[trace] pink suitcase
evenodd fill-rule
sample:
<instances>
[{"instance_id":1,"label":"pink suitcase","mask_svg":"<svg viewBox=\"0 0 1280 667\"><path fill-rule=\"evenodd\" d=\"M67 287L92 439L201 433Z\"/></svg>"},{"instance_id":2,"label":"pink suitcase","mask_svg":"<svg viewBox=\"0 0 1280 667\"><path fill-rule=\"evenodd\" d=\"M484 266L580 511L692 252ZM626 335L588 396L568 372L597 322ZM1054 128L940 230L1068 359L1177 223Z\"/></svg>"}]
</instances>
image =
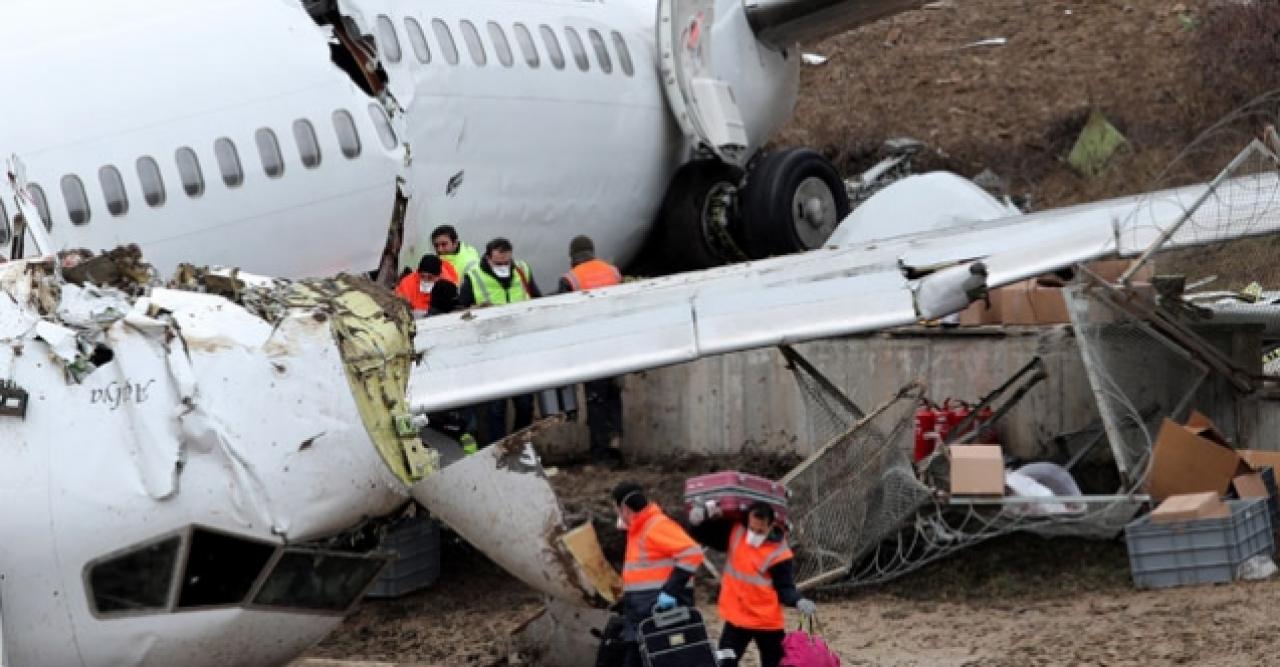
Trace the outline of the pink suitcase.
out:
<instances>
[{"instance_id":1,"label":"pink suitcase","mask_svg":"<svg viewBox=\"0 0 1280 667\"><path fill-rule=\"evenodd\" d=\"M748 509L754 502L763 501L773 505L778 525L785 527L787 518L787 504L789 492L783 485L763 477L734 471L726 471L707 474L687 479L684 488L684 496L686 517L691 507L714 499L726 518L735 521L744 520Z\"/></svg>"}]
</instances>

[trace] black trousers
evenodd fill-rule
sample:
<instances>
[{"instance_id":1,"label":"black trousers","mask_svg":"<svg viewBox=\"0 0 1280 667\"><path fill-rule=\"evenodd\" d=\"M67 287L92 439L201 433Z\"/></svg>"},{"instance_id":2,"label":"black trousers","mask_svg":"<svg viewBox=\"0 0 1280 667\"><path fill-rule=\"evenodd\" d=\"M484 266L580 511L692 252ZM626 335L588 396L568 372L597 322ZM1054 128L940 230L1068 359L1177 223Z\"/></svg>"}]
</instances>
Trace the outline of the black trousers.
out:
<instances>
[{"instance_id":1,"label":"black trousers","mask_svg":"<svg viewBox=\"0 0 1280 667\"><path fill-rule=\"evenodd\" d=\"M777 667L780 663L783 656L782 642L786 632L782 630L753 630L738 627L726 622L723 629L718 647L722 649L728 648L733 650L738 660L744 657L747 646L754 640L760 654L762 667ZM736 659L731 665L738 665Z\"/></svg>"},{"instance_id":2,"label":"black trousers","mask_svg":"<svg viewBox=\"0 0 1280 667\"><path fill-rule=\"evenodd\" d=\"M622 402L621 389L612 377L584 383L587 405L587 418L590 437L590 455L594 463L605 463L611 458L609 447L611 438L615 435L620 435L622 426Z\"/></svg>"},{"instance_id":3,"label":"black trousers","mask_svg":"<svg viewBox=\"0 0 1280 667\"><path fill-rule=\"evenodd\" d=\"M506 429L507 399L502 399L489 402L487 425L488 429L486 444L500 440L508 434ZM512 432L518 431L530 425L533 420L533 396L529 394L515 396L510 399L515 409L515 416L513 421Z\"/></svg>"}]
</instances>

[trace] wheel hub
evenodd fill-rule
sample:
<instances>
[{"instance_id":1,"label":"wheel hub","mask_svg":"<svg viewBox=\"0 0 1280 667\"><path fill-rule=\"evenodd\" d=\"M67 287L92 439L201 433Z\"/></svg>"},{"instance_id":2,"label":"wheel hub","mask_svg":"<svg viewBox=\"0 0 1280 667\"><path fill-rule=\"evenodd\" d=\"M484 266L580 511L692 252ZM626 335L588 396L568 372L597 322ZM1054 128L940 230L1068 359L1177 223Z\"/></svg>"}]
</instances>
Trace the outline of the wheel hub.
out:
<instances>
[{"instance_id":1,"label":"wheel hub","mask_svg":"<svg viewBox=\"0 0 1280 667\"><path fill-rule=\"evenodd\" d=\"M812 176L803 180L796 189L792 202L793 225L797 234L806 248L815 248L821 246L835 230L839 222L835 195L821 178Z\"/></svg>"}]
</instances>

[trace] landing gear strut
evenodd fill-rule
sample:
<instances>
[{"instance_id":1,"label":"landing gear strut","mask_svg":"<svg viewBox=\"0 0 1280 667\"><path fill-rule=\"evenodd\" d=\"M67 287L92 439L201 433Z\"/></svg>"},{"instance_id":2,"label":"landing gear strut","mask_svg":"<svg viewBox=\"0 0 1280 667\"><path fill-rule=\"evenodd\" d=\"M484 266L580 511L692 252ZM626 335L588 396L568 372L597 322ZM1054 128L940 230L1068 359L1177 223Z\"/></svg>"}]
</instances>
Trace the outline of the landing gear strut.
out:
<instances>
[{"instance_id":1,"label":"landing gear strut","mask_svg":"<svg viewBox=\"0 0 1280 667\"><path fill-rule=\"evenodd\" d=\"M662 244L665 263L675 270L696 270L748 259L741 247L736 208L742 172L735 167L713 160L699 160L685 165L678 170L668 189L660 214L663 238Z\"/></svg>"}]
</instances>

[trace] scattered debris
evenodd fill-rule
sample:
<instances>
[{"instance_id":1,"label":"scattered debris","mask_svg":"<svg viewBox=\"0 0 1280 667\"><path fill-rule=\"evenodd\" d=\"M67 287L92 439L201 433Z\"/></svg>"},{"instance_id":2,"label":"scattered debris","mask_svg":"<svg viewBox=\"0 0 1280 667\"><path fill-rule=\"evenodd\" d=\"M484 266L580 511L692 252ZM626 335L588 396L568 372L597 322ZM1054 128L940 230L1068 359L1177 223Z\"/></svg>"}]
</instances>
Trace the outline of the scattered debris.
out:
<instances>
[{"instance_id":1,"label":"scattered debris","mask_svg":"<svg viewBox=\"0 0 1280 667\"><path fill-rule=\"evenodd\" d=\"M819 66L828 62L828 58L819 54L811 53L803 53L801 57L804 64L812 66Z\"/></svg>"},{"instance_id":2,"label":"scattered debris","mask_svg":"<svg viewBox=\"0 0 1280 667\"><path fill-rule=\"evenodd\" d=\"M1067 159L1068 163L1081 174L1092 177L1101 173L1116 152L1127 143L1127 139L1099 111L1094 111L1090 115Z\"/></svg>"},{"instance_id":3,"label":"scattered debris","mask_svg":"<svg viewBox=\"0 0 1280 667\"><path fill-rule=\"evenodd\" d=\"M1004 37L994 37L983 39L968 43L961 47L961 49L965 49L988 46L1005 46L1008 42L1008 38Z\"/></svg>"}]
</instances>

